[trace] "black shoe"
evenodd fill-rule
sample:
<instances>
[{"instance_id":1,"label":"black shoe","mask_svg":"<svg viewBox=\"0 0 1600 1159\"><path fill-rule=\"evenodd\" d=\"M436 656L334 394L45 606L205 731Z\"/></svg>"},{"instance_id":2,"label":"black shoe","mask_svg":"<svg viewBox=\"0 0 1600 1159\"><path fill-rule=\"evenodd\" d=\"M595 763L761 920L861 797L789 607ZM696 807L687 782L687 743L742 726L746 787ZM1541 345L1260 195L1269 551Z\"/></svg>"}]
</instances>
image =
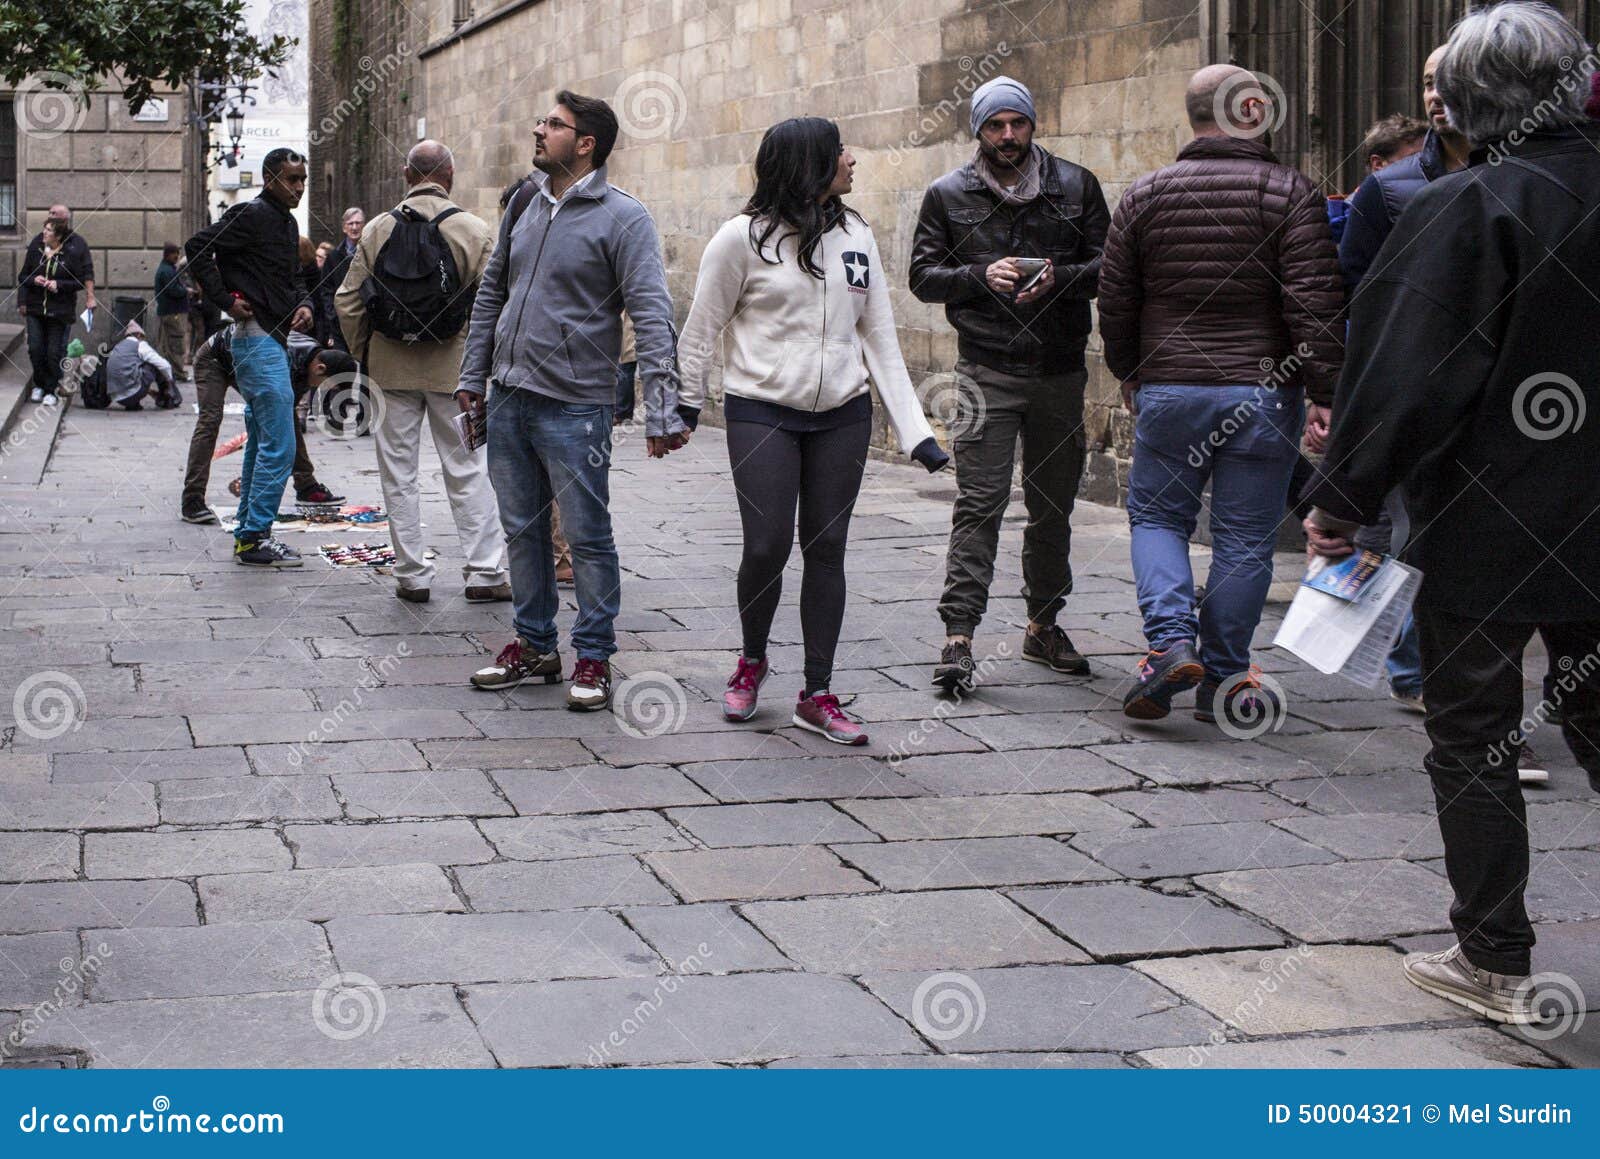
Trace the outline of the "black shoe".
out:
<instances>
[{"instance_id":1,"label":"black shoe","mask_svg":"<svg viewBox=\"0 0 1600 1159\"><path fill-rule=\"evenodd\" d=\"M185 504L181 510L181 519L188 523L202 525L214 525L220 522L213 509L203 503L195 505Z\"/></svg>"},{"instance_id":2,"label":"black shoe","mask_svg":"<svg viewBox=\"0 0 1600 1159\"><path fill-rule=\"evenodd\" d=\"M325 486L319 483L302 492L297 492L297 502L305 504L336 504L343 503L347 497L333 493Z\"/></svg>"},{"instance_id":3,"label":"black shoe","mask_svg":"<svg viewBox=\"0 0 1600 1159\"><path fill-rule=\"evenodd\" d=\"M431 596L431 588L409 588L398 586L394 589L396 597L406 602L419 603L428 603Z\"/></svg>"},{"instance_id":4,"label":"black shoe","mask_svg":"<svg viewBox=\"0 0 1600 1159\"><path fill-rule=\"evenodd\" d=\"M940 662L934 667L933 684L947 693L971 691L975 682L975 667L969 642L947 642L942 649Z\"/></svg>"},{"instance_id":5,"label":"black shoe","mask_svg":"<svg viewBox=\"0 0 1600 1159\"><path fill-rule=\"evenodd\" d=\"M237 540L235 551L235 563L248 566L277 568L300 567L303 562L298 552L277 540L268 537L257 540Z\"/></svg>"},{"instance_id":6,"label":"black shoe","mask_svg":"<svg viewBox=\"0 0 1600 1159\"><path fill-rule=\"evenodd\" d=\"M1026 632L1022 652L1023 659L1047 665L1055 672L1076 675L1087 675L1091 672L1088 660L1076 651L1066 633L1056 625L1051 625L1037 633Z\"/></svg>"},{"instance_id":7,"label":"black shoe","mask_svg":"<svg viewBox=\"0 0 1600 1159\"><path fill-rule=\"evenodd\" d=\"M1206 723L1217 723L1220 714L1224 731L1234 730L1230 735L1248 734L1252 737L1266 731L1278 732L1284 720L1284 705L1278 691L1263 685L1258 669L1253 669L1223 682L1207 676L1197 688L1193 715L1196 720ZM1220 703L1217 694L1225 684L1228 690Z\"/></svg>"},{"instance_id":8,"label":"black shoe","mask_svg":"<svg viewBox=\"0 0 1600 1159\"><path fill-rule=\"evenodd\" d=\"M1153 720L1164 718L1170 711L1170 703L1174 695L1199 683L1205 674L1191 641L1181 641L1162 651L1150 651L1140 664L1135 684L1124 697L1123 708L1124 714L1134 719Z\"/></svg>"}]
</instances>

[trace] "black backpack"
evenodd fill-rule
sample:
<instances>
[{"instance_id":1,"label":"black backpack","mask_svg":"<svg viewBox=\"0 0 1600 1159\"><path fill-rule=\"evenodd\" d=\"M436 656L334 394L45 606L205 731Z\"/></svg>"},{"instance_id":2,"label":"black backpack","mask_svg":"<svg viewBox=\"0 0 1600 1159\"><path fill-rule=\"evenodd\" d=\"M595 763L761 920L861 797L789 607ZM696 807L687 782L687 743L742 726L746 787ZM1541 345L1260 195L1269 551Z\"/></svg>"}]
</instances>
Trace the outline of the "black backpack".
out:
<instances>
[{"instance_id":1,"label":"black backpack","mask_svg":"<svg viewBox=\"0 0 1600 1159\"><path fill-rule=\"evenodd\" d=\"M360 294L370 322L377 332L399 342L446 342L460 333L470 317L474 294L463 287L453 255L438 226L461 209L451 206L430 220L406 204L391 212L396 224L376 256L372 272L361 285Z\"/></svg>"},{"instance_id":2,"label":"black backpack","mask_svg":"<svg viewBox=\"0 0 1600 1159\"><path fill-rule=\"evenodd\" d=\"M109 349L97 357L95 371L83 376L78 387L78 403L88 409L106 409L110 404L107 382L107 361Z\"/></svg>"}]
</instances>

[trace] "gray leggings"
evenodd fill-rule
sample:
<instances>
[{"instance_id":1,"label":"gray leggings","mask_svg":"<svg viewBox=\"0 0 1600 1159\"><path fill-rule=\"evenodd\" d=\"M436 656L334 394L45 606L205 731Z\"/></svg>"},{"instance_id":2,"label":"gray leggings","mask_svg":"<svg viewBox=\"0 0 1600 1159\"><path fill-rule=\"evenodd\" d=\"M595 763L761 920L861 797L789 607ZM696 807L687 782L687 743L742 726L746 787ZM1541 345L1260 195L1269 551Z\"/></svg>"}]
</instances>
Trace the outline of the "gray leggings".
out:
<instances>
[{"instance_id":1,"label":"gray leggings","mask_svg":"<svg viewBox=\"0 0 1600 1159\"><path fill-rule=\"evenodd\" d=\"M870 419L815 432L790 431L758 423L733 421L727 424L727 442L743 527L743 552L736 585L746 659L764 659L770 628L782 593L782 574L794 543L797 506L801 549L804 562L800 606L805 652L805 692L828 688L846 600L844 561L850 516L861 486L871 426Z\"/></svg>"}]
</instances>

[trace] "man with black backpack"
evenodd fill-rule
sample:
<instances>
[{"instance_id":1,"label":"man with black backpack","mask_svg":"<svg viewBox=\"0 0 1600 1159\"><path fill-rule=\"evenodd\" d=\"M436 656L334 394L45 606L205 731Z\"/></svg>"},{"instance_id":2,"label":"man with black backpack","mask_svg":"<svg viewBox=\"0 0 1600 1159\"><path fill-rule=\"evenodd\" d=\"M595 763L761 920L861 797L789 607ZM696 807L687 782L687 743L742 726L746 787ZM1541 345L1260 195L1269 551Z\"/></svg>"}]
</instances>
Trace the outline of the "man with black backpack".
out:
<instances>
[{"instance_id":1,"label":"man with black backpack","mask_svg":"<svg viewBox=\"0 0 1600 1159\"><path fill-rule=\"evenodd\" d=\"M424 557L418 475L423 422L431 428L464 559L465 597L471 603L510 599L505 543L483 447L464 452L452 421L460 411L453 398L475 291L494 244L494 229L450 201L454 162L448 147L426 139L411 148L402 173L409 191L394 211L376 216L365 228L334 300L345 342L365 368L377 421L373 432L395 563L396 596L411 602L427 602L435 565Z\"/></svg>"}]
</instances>

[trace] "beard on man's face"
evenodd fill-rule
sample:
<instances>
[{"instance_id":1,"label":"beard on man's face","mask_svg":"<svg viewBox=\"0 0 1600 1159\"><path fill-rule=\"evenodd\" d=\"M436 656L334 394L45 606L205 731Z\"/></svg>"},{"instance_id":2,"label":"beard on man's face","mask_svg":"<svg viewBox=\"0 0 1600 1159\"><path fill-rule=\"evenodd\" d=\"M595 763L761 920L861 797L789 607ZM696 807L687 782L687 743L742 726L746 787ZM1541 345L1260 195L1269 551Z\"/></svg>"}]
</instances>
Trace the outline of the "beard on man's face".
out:
<instances>
[{"instance_id":1,"label":"beard on man's face","mask_svg":"<svg viewBox=\"0 0 1600 1159\"><path fill-rule=\"evenodd\" d=\"M1001 164L1015 167L1023 163L1031 148L1031 143L1025 143L1016 137L995 144L980 136L979 147L990 164Z\"/></svg>"}]
</instances>

